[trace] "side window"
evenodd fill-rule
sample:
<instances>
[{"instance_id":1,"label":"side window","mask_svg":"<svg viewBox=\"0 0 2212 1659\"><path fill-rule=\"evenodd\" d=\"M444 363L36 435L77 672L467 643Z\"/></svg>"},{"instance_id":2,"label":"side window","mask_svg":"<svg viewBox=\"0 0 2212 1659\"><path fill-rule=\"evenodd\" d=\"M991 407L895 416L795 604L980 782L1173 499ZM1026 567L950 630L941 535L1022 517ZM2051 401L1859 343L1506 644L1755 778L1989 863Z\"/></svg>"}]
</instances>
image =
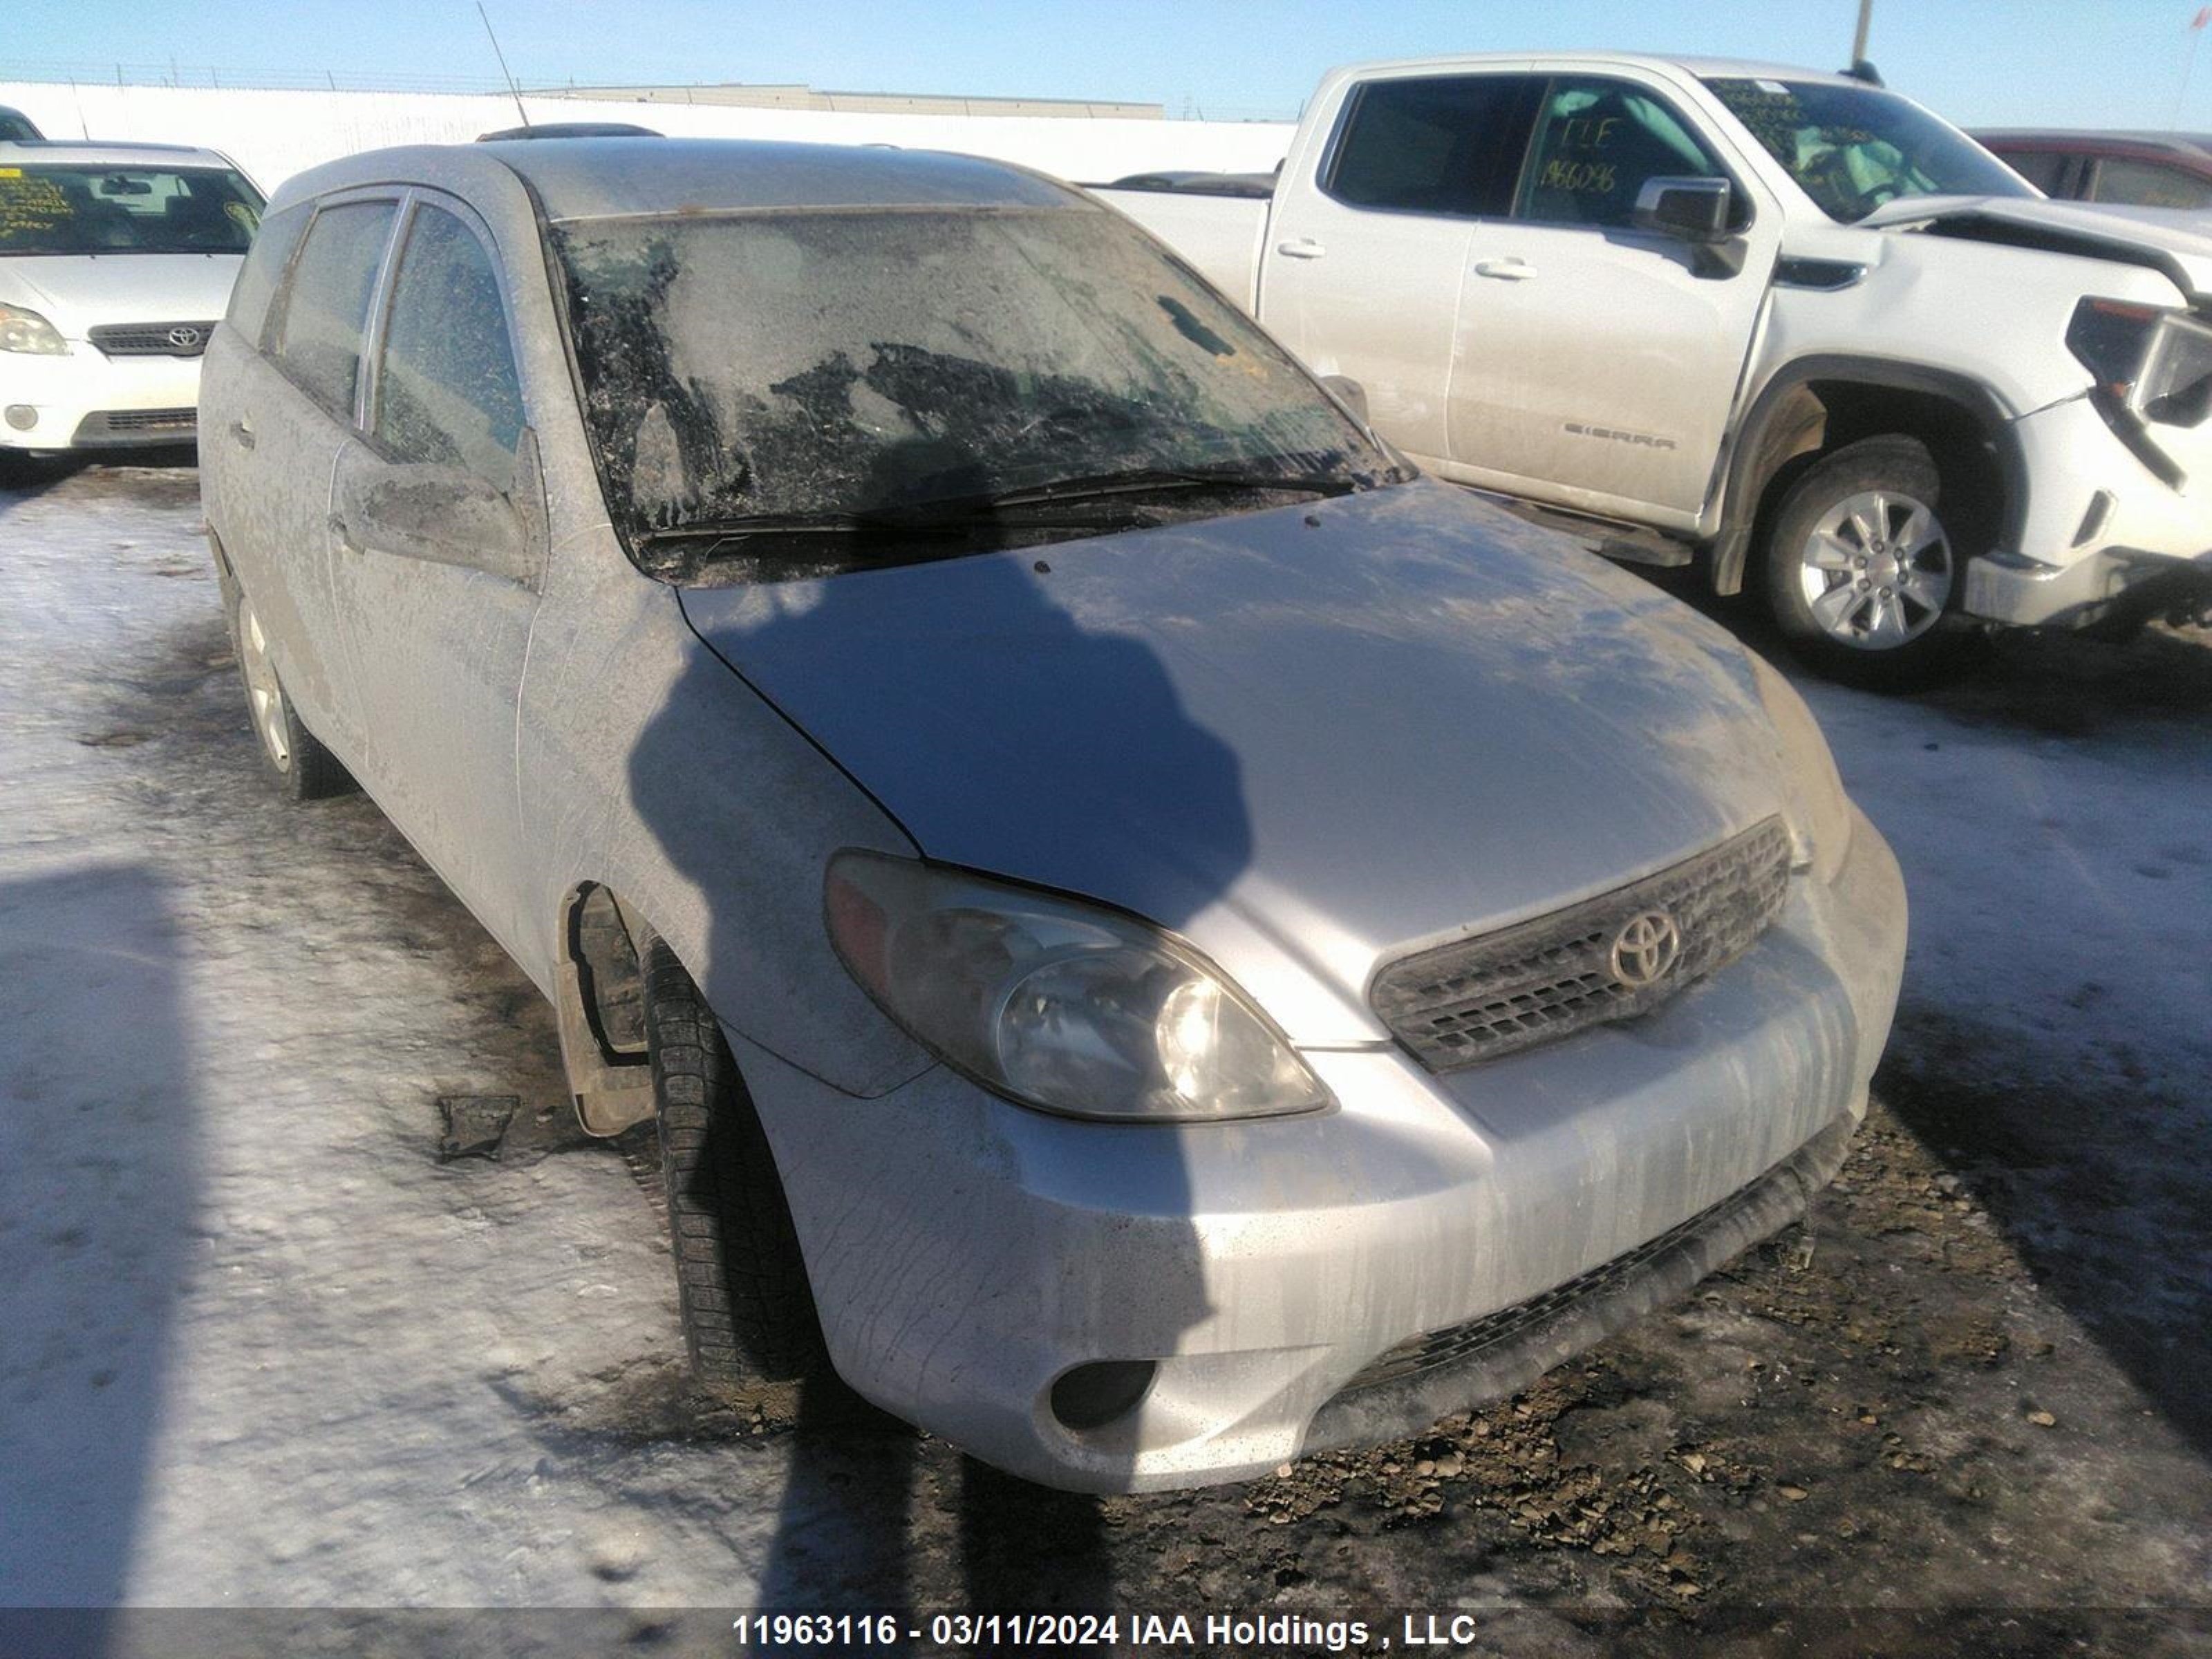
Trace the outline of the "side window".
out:
<instances>
[{"instance_id":1,"label":"side window","mask_svg":"<svg viewBox=\"0 0 2212 1659\"><path fill-rule=\"evenodd\" d=\"M390 202L365 202L324 208L314 218L295 265L277 327L276 358L289 374L324 407L342 419L351 420L370 301L396 209Z\"/></svg>"},{"instance_id":2,"label":"side window","mask_svg":"<svg viewBox=\"0 0 2212 1659\"><path fill-rule=\"evenodd\" d=\"M2016 150L1997 152L2000 160L2038 188L2052 196L2059 195L2069 157L2063 152L2051 151Z\"/></svg>"},{"instance_id":3,"label":"side window","mask_svg":"<svg viewBox=\"0 0 2212 1659\"><path fill-rule=\"evenodd\" d=\"M483 244L454 214L425 204L412 217L395 282L380 368L373 433L396 460L465 467L505 490L512 480L516 448L524 422L521 395L495 269Z\"/></svg>"},{"instance_id":4,"label":"side window","mask_svg":"<svg viewBox=\"0 0 2212 1659\"><path fill-rule=\"evenodd\" d=\"M1328 194L1352 206L1455 216L1504 216L1510 210L1538 81L1524 76L1497 75L1380 80L1358 88L1325 185Z\"/></svg>"},{"instance_id":5,"label":"side window","mask_svg":"<svg viewBox=\"0 0 2212 1659\"><path fill-rule=\"evenodd\" d=\"M301 203L260 222L232 293L226 319L249 341L259 345L271 300L278 283L313 214L313 203Z\"/></svg>"},{"instance_id":6,"label":"side window","mask_svg":"<svg viewBox=\"0 0 2212 1659\"><path fill-rule=\"evenodd\" d=\"M1643 183L1654 177L1729 177L1682 121L1658 97L1632 84L1610 80L1575 77L1553 80L1543 106L1522 186L1517 216L1533 222L1627 228Z\"/></svg>"},{"instance_id":7,"label":"side window","mask_svg":"<svg viewBox=\"0 0 2212 1659\"><path fill-rule=\"evenodd\" d=\"M2088 198L2094 201L2173 209L2198 210L2212 204L2212 182L2164 164L2123 158L2106 158L2098 161Z\"/></svg>"}]
</instances>

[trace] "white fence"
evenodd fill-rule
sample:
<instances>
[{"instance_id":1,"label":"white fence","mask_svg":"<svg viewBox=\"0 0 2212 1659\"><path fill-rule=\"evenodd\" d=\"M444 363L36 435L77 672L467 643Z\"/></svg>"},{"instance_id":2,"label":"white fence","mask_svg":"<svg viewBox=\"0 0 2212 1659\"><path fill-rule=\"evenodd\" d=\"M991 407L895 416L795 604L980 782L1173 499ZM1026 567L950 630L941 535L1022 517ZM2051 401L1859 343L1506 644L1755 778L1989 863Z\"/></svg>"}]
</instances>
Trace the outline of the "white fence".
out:
<instances>
[{"instance_id":1,"label":"white fence","mask_svg":"<svg viewBox=\"0 0 2212 1659\"><path fill-rule=\"evenodd\" d=\"M0 103L22 109L49 137L188 143L222 149L267 190L299 171L338 156L398 144L465 142L485 131L519 125L514 100L493 96L404 93L277 91L0 82ZM631 121L674 136L743 137L951 150L1015 161L1076 180L1093 182L1161 167L1263 172L1280 161L1293 128L1290 124L1119 118L873 114L529 97L524 100L532 121Z\"/></svg>"}]
</instances>

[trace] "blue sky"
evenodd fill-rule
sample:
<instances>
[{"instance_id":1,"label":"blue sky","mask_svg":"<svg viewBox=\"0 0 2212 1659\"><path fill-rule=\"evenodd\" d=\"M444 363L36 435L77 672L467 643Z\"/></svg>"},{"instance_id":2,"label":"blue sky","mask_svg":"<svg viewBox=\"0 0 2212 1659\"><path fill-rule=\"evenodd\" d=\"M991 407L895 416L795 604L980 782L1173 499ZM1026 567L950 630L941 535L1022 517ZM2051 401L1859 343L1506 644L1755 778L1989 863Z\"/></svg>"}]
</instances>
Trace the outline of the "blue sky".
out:
<instances>
[{"instance_id":1,"label":"blue sky","mask_svg":"<svg viewBox=\"0 0 2212 1659\"><path fill-rule=\"evenodd\" d=\"M1326 66L1366 58L1456 51L1604 46L1740 56L1838 68L1848 53L1857 0L984 0L936 4L833 0L778 6L705 0L485 0L512 65L525 81L805 82L823 88L1134 99L1215 117L1290 117ZM477 81L495 74L472 0L8 0L0 79L112 76L113 64L151 69L175 54L181 78L204 83L209 69L241 78L388 77L421 86ZM1875 0L1871 55L1891 83L1963 124L2175 125L2195 0ZM2191 79L2179 125L2212 131L2212 51Z\"/></svg>"}]
</instances>

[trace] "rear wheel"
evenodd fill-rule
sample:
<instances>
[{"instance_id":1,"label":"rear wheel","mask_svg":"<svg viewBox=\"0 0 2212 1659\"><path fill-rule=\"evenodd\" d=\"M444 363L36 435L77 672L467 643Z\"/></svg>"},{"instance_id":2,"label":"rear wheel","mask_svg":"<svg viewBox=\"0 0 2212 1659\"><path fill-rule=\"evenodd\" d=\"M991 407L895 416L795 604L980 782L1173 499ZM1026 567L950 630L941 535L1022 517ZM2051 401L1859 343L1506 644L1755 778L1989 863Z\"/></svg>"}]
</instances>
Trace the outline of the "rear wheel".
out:
<instances>
[{"instance_id":1,"label":"rear wheel","mask_svg":"<svg viewBox=\"0 0 2212 1659\"><path fill-rule=\"evenodd\" d=\"M270 658L267 635L249 600L228 582L232 637L246 694L250 717L264 762L289 797L300 802L343 793L352 782L343 767L299 720Z\"/></svg>"},{"instance_id":2,"label":"rear wheel","mask_svg":"<svg viewBox=\"0 0 2212 1659\"><path fill-rule=\"evenodd\" d=\"M683 1325L694 1372L702 1382L726 1390L811 1378L827 1371L817 1320L792 1218L767 1137L718 1024L690 975L665 943L655 939L644 952L645 1019Z\"/></svg>"},{"instance_id":3,"label":"rear wheel","mask_svg":"<svg viewBox=\"0 0 2212 1659\"><path fill-rule=\"evenodd\" d=\"M1925 447L1913 439L1887 435L1851 444L1812 466L1791 486L1777 512L1765 556L1765 590L1774 621L1797 653L1812 666L1836 678L1880 689L1903 690L1925 684L1961 665L1974 635L1957 611L1963 592L1963 555L1941 514L1942 479Z\"/></svg>"}]
</instances>

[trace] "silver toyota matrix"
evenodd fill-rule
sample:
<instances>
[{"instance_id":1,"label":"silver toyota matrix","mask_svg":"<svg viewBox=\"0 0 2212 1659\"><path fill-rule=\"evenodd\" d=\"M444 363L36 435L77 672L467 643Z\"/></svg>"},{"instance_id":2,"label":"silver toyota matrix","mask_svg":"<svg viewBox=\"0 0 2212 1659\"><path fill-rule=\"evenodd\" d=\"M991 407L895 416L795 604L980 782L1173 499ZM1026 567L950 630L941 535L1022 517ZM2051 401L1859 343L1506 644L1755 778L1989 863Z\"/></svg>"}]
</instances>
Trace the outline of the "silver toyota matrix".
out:
<instances>
[{"instance_id":1,"label":"silver toyota matrix","mask_svg":"<svg viewBox=\"0 0 2212 1659\"><path fill-rule=\"evenodd\" d=\"M1353 386L1319 383L1187 267L1094 198L1021 169L949 155L642 138L518 140L365 154L299 176L276 193L205 361L200 425L206 512L255 727L272 774L297 799L359 782L551 1000L581 1122L603 1136L657 1117L684 1335L702 1379L724 1388L833 1370L863 1396L998 1466L1054 1486L1123 1492L1240 1479L1304 1452L1391 1437L1521 1387L1796 1218L1843 1159L1893 1012L1905 925L1896 863L1845 794L1814 719L1778 675L1680 604L1406 464L1365 428Z\"/></svg>"}]
</instances>

